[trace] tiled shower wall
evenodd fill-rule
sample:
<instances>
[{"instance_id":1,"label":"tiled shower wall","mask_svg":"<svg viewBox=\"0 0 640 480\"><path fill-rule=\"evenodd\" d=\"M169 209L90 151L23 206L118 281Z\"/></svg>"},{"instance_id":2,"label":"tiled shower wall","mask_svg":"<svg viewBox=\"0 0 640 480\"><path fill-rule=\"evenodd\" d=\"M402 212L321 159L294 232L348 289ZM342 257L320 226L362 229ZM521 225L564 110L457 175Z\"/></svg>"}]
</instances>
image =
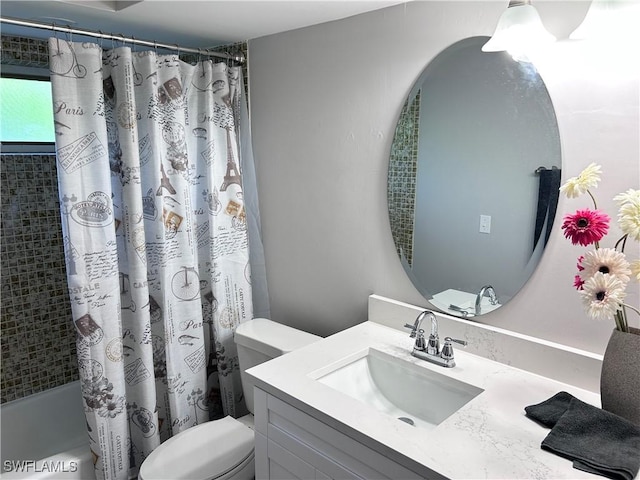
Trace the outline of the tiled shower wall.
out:
<instances>
[{"instance_id":1,"label":"tiled shower wall","mask_svg":"<svg viewBox=\"0 0 640 480\"><path fill-rule=\"evenodd\" d=\"M387 194L391 227L396 249L399 255L403 254L409 265L412 265L414 210L419 132L420 102L421 93L419 90L414 99L405 103L400 115L393 140L389 165Z\"/></svg>"},{"instance_id":2,"label":"tiled shower wall","mask_svg":"<svg viewBox=\"0 0 640 480\"><path fill-rule=\"evenodd\" d=\"M1 209L0 244L1 278L0 319L1 368L0 373L0 399L2 403L20 398L76 380L78 376L75 336L66 286L66 276L59 207L55 154L1 154ZM46 40L18 37L2 36L2 63L37 68L48 68L48 52ZM246 57L247 43L222 47L218 50L232 53L241 52ZM193 56L180 56L186 61L194 61ZM245 74L245 89L247 86L248 74Z\"/></svg>"},{"instance_id":3,"label":"tiled shower wall","mask_svg":"<svg viewBox=\"0 0 640 480\"><path fill-rule=\"evenodd\" d=\"M58 199L55 155L22 155L2 154L1 161L2 217L0 231L2 276L1 323L2 368L0 385L2 402L13 400L78 379L75 343L75 335L68 298Z\"/></svg>"}]
</instances>

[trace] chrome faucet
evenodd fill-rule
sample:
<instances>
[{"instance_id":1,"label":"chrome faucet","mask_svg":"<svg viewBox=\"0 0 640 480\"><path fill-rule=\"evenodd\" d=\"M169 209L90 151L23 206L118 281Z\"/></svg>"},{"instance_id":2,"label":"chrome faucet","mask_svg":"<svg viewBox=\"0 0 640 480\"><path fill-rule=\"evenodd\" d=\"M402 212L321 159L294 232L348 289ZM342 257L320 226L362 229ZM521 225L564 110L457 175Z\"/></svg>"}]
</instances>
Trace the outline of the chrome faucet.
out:
<instances>
[{"instance_id":1,"label":"chrome faucet","mask_svg":"<svg viewBox=\"0 0 640 480\"><path fill-rule=\"evenodd\" d=\"M433 312L426 310L418 315L413 325L409 324L405 324L405 328L411 329L410 338L416 338L412 352L412 355L423 360L442 366L450 368L455 366L454 355L452 343L457 343L466 347L467 342L463 340L454 339L450 337L445 337L445 343L440 350L438 331L438 322L436 317ZM424 336L424 330L420 328L423 320L428 315L431 320L431 332L427 342Z\"/></svg>"},{"instance_id":2,"label":"chrome faucet","mask_svg":"<svg viewBox=\"0 0 640 480\"><path fill-rule=\"evenodd\" d=\"M487 292L489 295L489 300L491 305L496 305L498 302L496 293L494 289L491 285L484 285L480 290L476 298L475 305L475 315L479 315L481 312L481 303L482 299Z\"/></svg>"}]
</instances>

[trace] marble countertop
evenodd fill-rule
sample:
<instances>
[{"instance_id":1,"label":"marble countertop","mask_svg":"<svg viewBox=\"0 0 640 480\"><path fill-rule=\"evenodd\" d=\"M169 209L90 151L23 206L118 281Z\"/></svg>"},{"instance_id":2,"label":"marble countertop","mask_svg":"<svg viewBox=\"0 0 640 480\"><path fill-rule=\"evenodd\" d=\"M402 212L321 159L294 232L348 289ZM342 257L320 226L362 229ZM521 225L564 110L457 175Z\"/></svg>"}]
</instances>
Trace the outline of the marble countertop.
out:
<instances>
[{"instance_id":1,"label":"marble countertop","mask_svg":"<svg viewBox=\"0 0 640 480\"><path fill-rule=\"evenodd\" d=\"M456 368L444 368L410 356L413 342L406 333L368 321L248 370L258 387L377 451L424 476L428 476L433 472L454 479L484 478L499 479L522 479L603 478L571 468L572 462L541 449L540 444L550 430L525 417L523 407L543 401L560 391L567 391L583 401L599 407L600 403L598 394L465 352L462 348L456 348ZM357 352L369 348L374 348L426 369L430 369L485 390L431 431L408 425L314 379L314 373Z\"/></svg>"}]
</instances>

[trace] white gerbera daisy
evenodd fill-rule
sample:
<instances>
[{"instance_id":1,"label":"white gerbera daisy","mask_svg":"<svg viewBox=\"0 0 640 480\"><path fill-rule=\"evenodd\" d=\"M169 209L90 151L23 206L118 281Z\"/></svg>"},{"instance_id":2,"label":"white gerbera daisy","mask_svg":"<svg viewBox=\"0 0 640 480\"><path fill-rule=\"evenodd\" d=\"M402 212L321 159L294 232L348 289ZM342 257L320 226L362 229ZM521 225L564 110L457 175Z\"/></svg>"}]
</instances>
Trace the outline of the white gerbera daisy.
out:
<instances>
[{"instance_id":1,"label":"white gerbera daisy","mask_svg":"<svg viewBox=\"0 0 640 480\"><path fill-rule=\"evenodd\" d=\"M623 233L628 234L630 238L640 241L640 197L632 201L628 201L620 206L620 209L618 215L618 223Z\"/></svg>"},{"instance_id":2,"label":"white gerbera daisy","mask_svg":"<svg viewBox=\"0 0 640 480\"><path fill-rule=\"evenodd\" d=\"M640 282L640 260L636 260L630 263L630 265L631 275L635 277L636 280Z\"/></svg>"},{"instance_id":3,"label":"white gerbera daisy","mask_svg":"<svg viewBox=\"0 0 640 480\"><path fill-rule=\"evenodd\" d=\"M596 188L600 180L601 166L591 162L577 177L570 178L560 187L560 191L564 193L569 198L575 198L587 192L589 189Z\"/></svg>"},{"instance_id":4,"label":"white gerbera daisy","mask_svg":"<svg viewBox=\"0 0 640 480\"><path fill-rule=\"evenodd\" d=\"M624 253L619 252L611 248L601 248L586 253L583 258L580 264L583 269L580 276L587 278L592 276L599 272L616 277L623 283L625 288L630 279L631 272L629 263L626 259Z\"/></svg>"},{"instance_id":5,"label":"white gerbera daisy","mask_svg":"<svg viewBox=\"0 0 640 480\"><path fill-rule=\"evenodd\" d=\"M618 194L612 199L620 206L627 203L640 203L640 190L629 189L625 192Z\"/></svg>"},{"instance_id":6,"label":"white gerbera daisy","mask_svg":"<svg viewBox=\"0 0 640 480\"><path fill-rule=\"evenodd\" d=\"M620 310L625 296L625 288L624 283L617 278L613 276L599 272L596 272L592 277L586 280L580 293L588 315L595 320L609 320L615 316L617 310Z\"/></svg>"}]
</instances>

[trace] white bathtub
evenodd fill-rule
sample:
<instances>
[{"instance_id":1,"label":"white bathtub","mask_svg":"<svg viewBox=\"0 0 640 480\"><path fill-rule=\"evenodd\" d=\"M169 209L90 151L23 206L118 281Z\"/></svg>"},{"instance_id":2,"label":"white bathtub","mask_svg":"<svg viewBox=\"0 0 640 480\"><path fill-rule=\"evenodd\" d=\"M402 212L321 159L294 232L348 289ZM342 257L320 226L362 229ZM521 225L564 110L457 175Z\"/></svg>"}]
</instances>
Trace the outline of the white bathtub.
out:
<instances>
[{"instance_id":1,"label":"white bathtub","mask_svg":"<svg viewBox=\"0 0 640 480\"><path fill-rule=\"evenodd\" d=\"M95 478L81 396L81 389L79 380L71 383L20 399L2 404L0 408L2 479L27 479L34 480L73 479L86 480Z\"/></svg>"}]
</instances>

